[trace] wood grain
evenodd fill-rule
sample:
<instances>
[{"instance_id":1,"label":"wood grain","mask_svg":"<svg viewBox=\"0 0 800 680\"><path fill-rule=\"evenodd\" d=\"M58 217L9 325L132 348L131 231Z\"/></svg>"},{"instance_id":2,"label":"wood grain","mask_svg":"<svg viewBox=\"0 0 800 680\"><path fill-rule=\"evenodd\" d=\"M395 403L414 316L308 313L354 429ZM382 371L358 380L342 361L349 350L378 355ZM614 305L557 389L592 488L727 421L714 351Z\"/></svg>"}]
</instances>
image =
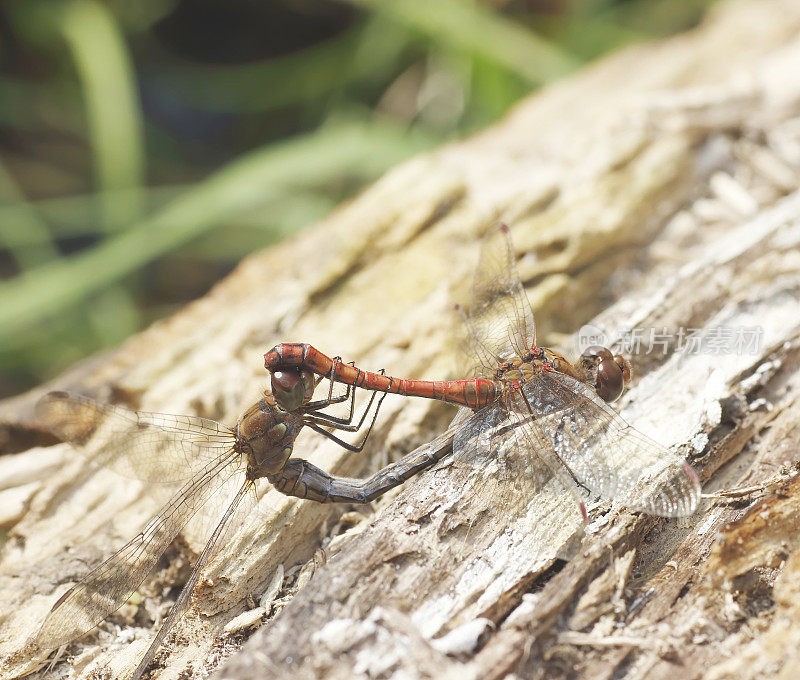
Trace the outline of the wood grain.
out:
<instances>
[{"instance_id":1,"label":"wood grain","mask_svg":"<svg viewBox=\"0 0 800 680\"><path fill-rule=\"evenodd\" d=\"M279 341L304 341L370 368L410 377L461 378L458 351L460 324L452 304L467 300L480 235L500 219L511 225L522 273L544 344L574 345L574 333L587 321L605 330L642 329L644 336L690 328L720 339L720 329L761 329L754 351L633 352L634 384L619 406L629 423L692 460L709 492L744 484L764 491L708 500L690 521L659 520L608 507L596 508L585 528L569 496L547 486L532 501L527 519L508 518L474 491L474 484L493 484L489 474L466 483L446 461L370 508L326 507L267 493L208 567L178 634L156 660L152 678L197 677L219 665L218 677L609 678L792 677L798 647L796 510L800 334L800 6L788 0L749 0L720 5L702 27L671 40L625 50L533 96L485 133L402 164L350 203L292 240L250 257L205 297L104 356L93 359L38 390L0 405L3 438L42 475L25 481L27 504L14 514L0 564L0 653L3 677L49 677L40 660L14 656L66 585L140 529L167 490L153 492L108 471L91 469L64 447L60 469L34 463L46 450L22 451L32 439L31 408L42 391L57 386L137 408L205 416L231 423L265 386L261 354ZM203 520L174 544L154 577L142 586L143 604L127 606L99 629L70 646L66 660L79 677L124 677L146 648L153 616L165 612L203 543ZM454 410L441 404L388 397L367 454L348 454L311 433L300 436L295 453L334 473L360 476L444 430ZM257 604L266 590L263 615L233 634L224 625Z\"/></svg>"}]
</instances>

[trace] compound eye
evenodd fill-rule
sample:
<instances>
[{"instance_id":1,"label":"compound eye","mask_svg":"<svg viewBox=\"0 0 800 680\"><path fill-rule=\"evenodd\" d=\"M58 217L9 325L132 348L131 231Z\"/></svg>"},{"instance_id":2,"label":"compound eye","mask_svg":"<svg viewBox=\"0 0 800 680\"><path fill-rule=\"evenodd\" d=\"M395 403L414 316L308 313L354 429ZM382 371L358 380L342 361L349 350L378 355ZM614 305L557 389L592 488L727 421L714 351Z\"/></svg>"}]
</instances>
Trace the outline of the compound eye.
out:
<instances>
[{"instance_id":1,"label":"compound eye","mask_svg":"<svg viewBox=\"0 0 800 680\"><path fill-rule=\"evenodd\" d=\"M630 363L622 355L613 355L609 349L601 346L590 346L581 354L581 362L584 368L588 370L594 379L594 387L597 394L606 402L612 402L619 398L631 379L632 373Z\"/></svg>"},{"instance_id":2,"label":"compound eye","mask_svg":"<svg viewBox=\"0 0 800 680\"><path fill-rule=\"evenodd\" d=\"M625 386L625 382L623 370L620 366L610 355L608 359L601 359L597 367L597 375L595 388L598 395L602 399L607 402L613 402L621 396Z\"/></svg>"},{"instance_id":3,"label":"compound eye","mask_svg":"<svg viewBox=\"0 0 800 680\"><path fill-rule=\"evenodd\" d=\"M272 393L279 406L287 411L293 411L308 402L313 394L314 388L314 377L310 371L291 368L283 370L276 370L271 375L271 383Z\"/></svg>"},{"instance_id":4,"label":"compound eye","mask_svg":"<svg viewBox=\"0 0 800 680\"><path fill-rule=\"evenodd\" d=\"M613 359L620 369L622 373L625 387L629 386L632 376L632 368L630 362L626 358L621 355L614 355Z\"/></svg>"}]
</instances>

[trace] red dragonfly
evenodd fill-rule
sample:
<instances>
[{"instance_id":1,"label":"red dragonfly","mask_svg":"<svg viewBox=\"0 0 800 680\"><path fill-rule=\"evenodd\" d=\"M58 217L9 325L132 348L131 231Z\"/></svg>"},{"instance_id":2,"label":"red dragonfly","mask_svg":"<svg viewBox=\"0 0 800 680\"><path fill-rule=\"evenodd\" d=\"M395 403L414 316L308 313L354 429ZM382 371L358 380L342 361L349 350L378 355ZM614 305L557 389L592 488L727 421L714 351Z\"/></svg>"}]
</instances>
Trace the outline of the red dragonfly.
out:
<instances>
[{"instance_id":1,"label":"red dragonfly","mask_svg":"<svg viewBox=\"0 0 800 680\"><path fill-rule=\"evenodd\" d=\"M608 404L619 397L632 376L628 360L600 346L589 347L574 364L555 351L537 345L533 314L517 271L513 246L507 226L501 224L484 241L473 287L473 301L466 320L475 378L451 381L408 380L365 371L349 364L338 364L312 346L298 343L278 345L265 354L265 367L272 373L294 369L310 370L349 385L377 391L437 399L471 408L474 413L456 419L453 446L455 459L499 460L516 485L537 476L530 464L536 458L577 497L585 517L582 497L612 500L653 515L672 517L693 514L700 496L700 485L694 470L684 460L630 426ZM529 492L517 494L521 503L531 501Z\"/></svg>"}]
</instances>

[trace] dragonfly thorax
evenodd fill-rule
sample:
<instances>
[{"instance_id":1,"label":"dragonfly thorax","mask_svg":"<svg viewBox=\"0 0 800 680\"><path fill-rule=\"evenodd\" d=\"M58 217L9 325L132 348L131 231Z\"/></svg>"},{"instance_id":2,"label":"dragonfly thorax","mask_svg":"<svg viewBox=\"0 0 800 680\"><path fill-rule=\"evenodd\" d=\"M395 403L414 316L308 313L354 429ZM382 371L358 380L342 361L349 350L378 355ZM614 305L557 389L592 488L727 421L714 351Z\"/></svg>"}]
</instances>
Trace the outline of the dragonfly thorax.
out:
<instances>
[{"instance_id":1,"label":"dragonfly thorax","mask_svg":"<svg viewBox=\"0 0 800 680\"><path fill-rule=\"evenodd\" d=\"M506 383L523 382L530 379L534 374L542 370L546 360L544 354L540 353L529 353L525 357L515 356L511 357L506 361L499 363L494 378L495 382Z\"/></svg>"},{"instance_id":2,"label":"dragonfly thorax","mask_svg":"<svg viewBox=\"0 0 800 680\"><path fill-rule=\"evenodd\" d=\"M266 477L281 470L292 453L294 441L303 424L299 416L292 413L279 410L270 399L261 399L241 415L236 427L236 435L239 447L247 457L247 476L251 479Z\"/></svg>"},{"instance_id":3,"label":"dragonfly thorax","mask_svg":"<svg viewBox=\"0 0 800 680\"><path fill-rule=\"evenodd\" d=\"M613 355L609 349L593 345L585 350L575 364L553 349L536 347L523 357L516 357L498 364L495 380L507 384L529 381L536 373L553 371L569 376L590 386L600 398L607 402L613 402L620 396L631 380L631 367L629 362L621 355Z\"/></svg>"}]
</instances>

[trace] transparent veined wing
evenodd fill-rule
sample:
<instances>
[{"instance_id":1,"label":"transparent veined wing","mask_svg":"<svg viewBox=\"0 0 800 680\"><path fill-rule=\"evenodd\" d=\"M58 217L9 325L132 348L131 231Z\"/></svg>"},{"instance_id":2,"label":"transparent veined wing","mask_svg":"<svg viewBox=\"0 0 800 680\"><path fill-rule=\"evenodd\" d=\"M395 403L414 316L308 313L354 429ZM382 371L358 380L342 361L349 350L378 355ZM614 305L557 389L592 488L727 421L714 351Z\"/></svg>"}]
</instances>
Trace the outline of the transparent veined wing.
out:
<instances>
[{"instance_id":1,"label":"transparent veined wing","mask_svg":"<svg viewBox=\"0 0 800 680\"><path fill-rule=\"evenodd\" d=\"M522 388L524 400L538 416L519 423L535 441L548 444L557 458L568 470L571 477L591 495L613 500L633 509L660 516L671 517L688 515L694 512L700 497L700 485L695 473L685 460L644 435L629 424L585 384L568 376L544 371L525 383Z\"/></svg>"},{"instance_id":2,"label":"transparent veined wing","mask_svg":"<svg viewBox=\"0 0 800 680\"><path fill-rule=\"evenodd\" d=\"M471 304L466 318L469 349L473 359L477 361L476 374L482 377L492 377L498 364L514 356L524 356L535 343L535 327L533 314L518 273L513 245L506 226L500 225L491 230L484 239L474 279Z\"/></svg>"},{"instance_id":3,"label":"transparent veined wing","mask_svg":"<svg viewBox=\"0 0 800 680\"><path fill-rule=\"evenodd\" d=\"M137 411L98 402L82 395L61 391L47 393L37 404L36 415L40 423L57 437L72 444L89 459L126 477L159 483L181 482L192 477L195 472L230 449L235 443L234 433L222 424L196 416L174 415Z\"/></svg>"},{"instance_id":4,"label":"transparent veined wing","mask_svg":"<svg viewBox=\"0 0 800 680\"><path fill-rule=\"evenodd\" d=\"M130 593L134 592L154 568L158 560L176 536L191 518L212 496L216 496L229 477L229 472L237 466L239 453L230 450L228 454L206 464L154 515L142 531L119 550L91 571L59 599L45 619L34 643L42 650L53 649L78 637L101 622L124 603Z\"/></svg>"}]
</instances>

